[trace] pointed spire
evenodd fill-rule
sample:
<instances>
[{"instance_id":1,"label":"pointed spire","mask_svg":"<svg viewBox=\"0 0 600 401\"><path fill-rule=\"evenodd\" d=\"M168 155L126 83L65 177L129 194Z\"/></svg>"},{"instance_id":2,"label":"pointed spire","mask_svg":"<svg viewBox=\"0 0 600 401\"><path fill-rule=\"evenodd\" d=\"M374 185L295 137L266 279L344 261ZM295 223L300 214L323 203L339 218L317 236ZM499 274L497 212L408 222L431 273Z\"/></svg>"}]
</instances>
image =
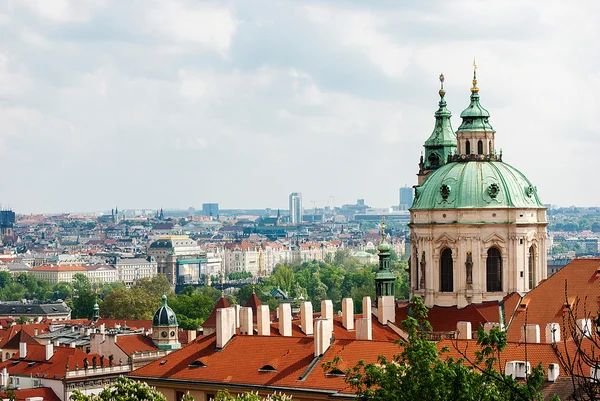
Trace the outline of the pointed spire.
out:
<instances>
[{"instance_id":1,"label":"pointed spire","mask_svg":"<svg viewBox=\"0 0 600 401\"><path fill-rule=\"evenodd\" d=\"M475 93L479 92L479 88L477 86L477 78L476 74L477 68L475 57L474 56L473 63L473 76L471 92L474 93Z\"/></svg>"},{"instance_id":2,"label":"pointed spire","mask_svg":"<svg viewBox=\"0 0 600 401\"><path fill-rule=\"evenodd\" d=\"M495 132L488 120L491 114L480 104L479 88L477 86L477 66L474 58L473 65L473 76L469 106L462 112L460 116L463 120L457 131L457 132L468 131L491 131Z\"/></svg>"}]
</instances>

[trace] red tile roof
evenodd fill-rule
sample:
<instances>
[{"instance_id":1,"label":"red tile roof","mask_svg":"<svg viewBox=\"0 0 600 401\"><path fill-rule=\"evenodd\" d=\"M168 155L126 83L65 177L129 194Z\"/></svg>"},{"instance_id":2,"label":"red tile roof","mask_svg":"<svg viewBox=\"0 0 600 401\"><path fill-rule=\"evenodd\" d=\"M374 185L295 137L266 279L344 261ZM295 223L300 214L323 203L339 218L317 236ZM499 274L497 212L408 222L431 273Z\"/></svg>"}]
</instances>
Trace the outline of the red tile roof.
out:
<instances>
[{"instance_id":1,"label":"red tile roof","mask_svg":"<svg viewBox=\"0 0 600 401\"><path fill-rule=\"evenodd\" d=\"M82 266L59 265L40 265L42 266L37 266L32 268L31 271L49 271L53 272L56 271L56 272L61 271L80 271L84 272L87 271L86 267Z\"/></svg>"},{"instance_id":2,"label":"red tile roof","mask_svg":"<svg viewBox=\"0 0 600 401\"><path fill-rule=\"evenodd\" d=\"M199 339L182 350L176 351L131 373L129 376L143 378L163 378L196 381L204 381L227 384L254 385L308 389L330 390L334 393L341 390L350 391L341 377L326 376L319 362L311 371L308 367L314 359L314 342L312 338L300 337L258 336L234 336L224 349L219 351L215 349L215 334ZM330 361L338 354L348 366L353 366L360 360L375 362L378 356L384 354L391 355L399 351L398 346L389 342L346 340L335 340L329 349L323 356L322 361ZM271 366L277 371L265 372L260 370L267 366ZM196 361L205 366L201 368L188 366ZM306 373L304 380L298 379Z\"/></svg>"},{"instance_id":3,"label":"red tile roof","mask_svg":"<svg viewBox=\"0 0 600 401\"><path fill-rule=\"evenodd\" d=\"M2 349L19 349L19 343L34 344L39 344L35 339L24 330L20 330L14 335L3 345Z\"/></svg>"},{"instance_id":4,"label":"red tile roof","mask_svg":"<svg viewBox=\"0 0 600 401\"><path fill-rule=\"evenodd\" d=\"M216 327L216 313L217 309L222 308L226 308L230 306L226 298L222 297L217 301L217 302L210 315L202 325L203 328L208 327L208 328L212 328Z\"/></svg>"},{"instance_id":5,"label":"red tile roof","mask_svg":"<svg viewBox=\"0 0 600 401\"><path fill-rule=\"evenodd\" d=\"M18 401L24 401L31 398L37 397L41 397L45 401L60 401L60 399L54 392L51 388L45 387L40 388L24 389L14 390L15 400ZM8 399L8 394L0 392L0 399Z\"/></svg>"},{"instance_id":6,"label":"red tile roof","mask_svg":"<svg viewBox=\"0 0 600 401\"><path fill-rule=\"evenodd\" d=\"M539 324L542 341L545 341L545 326L549 323L556 323L563 324L563 315L566 311L565 306L565 289L571 302L579 298L577 307L575 314L580 318L584 318L584 309L595 315L600 308L600 259L575 259L548 279L544 281L522 298L520 304L527 308L516 307L516 311L507 332L510 341L521 341L522 324Z\"/></svg>"},{"instance_id":7,"label":"red tile roof","mask_svg":"<svg viewBox=\"0 0 600 401\"><path fill-rule=\"evenodd\" d=\"M152 339L144 334L136 334L134 335L117 335L116 340L116 345L120 348L129 356L134 353L137 352L155 351L159 348L153 343Z\"/></svg>"},{"instance_id":8,"label":"red tile roof","mask_svg":"<svg viewBox=\"0 0 600 401\"><path fill-rule=\"evenodd\" d=\"M67 365L69 370L75 370L76 365L82 370L84 366L84 358L87 358L89 365L92 366L92 358L96 355L99 367L100 359L100 355L96 354L88 354L76 348L64 347L54 347L54 353L52 357L46 361L46 345L40 345L28 344L26 357L21 359L18 351L14 356L7 360L0 363L0 370L6 367L9 374L14 375L40 377L45 375L49 379L62 379L66 376ZM108 360L105 360L103 365L108 366Z\"/></svg>"}]
</instances>

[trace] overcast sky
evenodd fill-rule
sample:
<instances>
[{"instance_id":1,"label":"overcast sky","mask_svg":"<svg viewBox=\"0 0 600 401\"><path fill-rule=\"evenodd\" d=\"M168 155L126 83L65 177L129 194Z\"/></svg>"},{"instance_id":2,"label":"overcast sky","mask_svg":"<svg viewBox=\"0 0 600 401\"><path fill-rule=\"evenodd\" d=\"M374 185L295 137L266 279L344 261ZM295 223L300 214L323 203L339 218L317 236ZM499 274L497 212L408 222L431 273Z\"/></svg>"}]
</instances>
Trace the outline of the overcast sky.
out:
<instances>
[{"instance_id":1,"label":"overcast sky","mask_svg":"<svg viewBox=\"0 0 600 401\"><path fill-rule=\"evenodd\" d=\"M600 145L599 125L600 67L600 2L534 1L252 1L210 2L175 0L97 0L0 0L0 156L1 168L0 203L20 213L108 210L116 204L121 208L200 208L203 202L218 202L222 208L287 208L289 192L303 192L304 206L351 203L362 197L370 206L383 207L398 204L398 187L415 184L422 145L433 129L439 86L438 75L443 71L454 130L460 125L459 113L468 106L473 56L477 58L481 104L489 110L496 133L496 147L503 149L504 161L518 168L537 186L542 202L563 205L600 205L600 185L596 185Z\"/></svg>"}]
</instances>

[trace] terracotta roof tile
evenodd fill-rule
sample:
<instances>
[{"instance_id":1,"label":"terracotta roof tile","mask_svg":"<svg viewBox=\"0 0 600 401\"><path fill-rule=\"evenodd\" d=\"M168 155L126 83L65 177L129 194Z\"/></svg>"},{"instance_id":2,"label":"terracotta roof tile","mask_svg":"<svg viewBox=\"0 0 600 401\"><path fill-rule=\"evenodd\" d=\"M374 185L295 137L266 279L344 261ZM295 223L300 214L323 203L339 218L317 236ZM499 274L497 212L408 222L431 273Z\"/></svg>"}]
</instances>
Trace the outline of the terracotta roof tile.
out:
<instances>
[{"instance_id":1,"label":"terracotta roof tile","mask_svg":"<svg viewBox=\"0 0 600 401\"><path fill-rule=\"evenodd\" d=\"M217 302L210 315L202 325L202 327L207 327L212 328L216 327L216 313L217 309L222 308L226 308L230 306L226 298L222 297L217 301Z\"/></svg>"},{"instance_id":2,"label":"terracotta roof tile","mask_svg":"<svg viewBox=\"0 0 600 401\"><path fill-rule=\"evenodd\" d=\"M45 401L60 401L60 399L54 392L51 388L45 387L40 388L24 389L14 390L14 394L16 397L15 401L24 401L31 398L37 397L41 397ZM8 394L0 392L0 398L3 399L8 398Z\"/></svg>"},{"instance_id":3,"label":"terracotta roof tile","mask_svg":"<svg viewBox=\"0 0 600 401\"><path fill-rule=\"evenodd\" d=\"M136 352L156 351L159 348L153 343L152 339L144 334L137 334L133 335L117 335L116 340L116 345L120 348L129 356Z\"/></svg>"}]
</instances>

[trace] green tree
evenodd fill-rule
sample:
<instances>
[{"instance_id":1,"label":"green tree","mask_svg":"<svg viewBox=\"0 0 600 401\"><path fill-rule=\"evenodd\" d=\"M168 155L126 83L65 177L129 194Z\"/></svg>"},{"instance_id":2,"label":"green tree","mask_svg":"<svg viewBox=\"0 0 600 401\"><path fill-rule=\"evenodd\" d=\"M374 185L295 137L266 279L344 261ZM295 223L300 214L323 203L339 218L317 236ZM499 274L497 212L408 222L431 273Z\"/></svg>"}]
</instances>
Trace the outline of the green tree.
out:
<instances>
[{"instance_id":1,"label":"green tree","mask_svg":"<svg viewBox=\"0 0 600 401\"><path fill-rule=\"evenodd\" d=\"M0 288L5 288L6 286L12 282L11 276L9 272L3 271L1 272L0 273Z\"/></svg>"},{"instance_id":2,"label":"green tree","mask_svg":"<svg viewBox=\"0 0 600 401\"><path fill-rule=\"evenodd\" d=\"M71 297L72 297L74 290L73 286L71 283L63 282L58 282L52 287L53 299L54 300L60 299L65 300Z\"/></svg>"},{"instance_id":3,"label":"green tree","mask_svg":"<svg viewBox=\"0 0 600 401\"><path fill-rule=\"evenodd\" d=\"M162 295L150 294L141 288L135 287L130 289L122 288L116 288L108 294L102 302L101 309L101 315L104 317L119 319L151 319L154 313L161 304Z\"/></svg>"},{"instance_id":4,"label":"green tree","mask_svg":"<svg viewBox=\"0 0 600 401\"><path fill-rule=\"evenodd\" d=\"M78 273L73 276L73 312L74 318L91 318L93 314L93 308L97 298L93 288L88 278L84 274Z\"/></svg>"},{"instance_id":5,"label":"green tree","mask_svg":"<svg viewBox=\"0 0 600 401\"><path fill-rule=\"evenodd\" d=\"M478 342L477 361L469 361L462 359L455 360L444 355L449 349L438 351L436 343L430 341L424 332L431 331L431 326L427 320L427 310L420 297L413 297L411 301L412 316L402 322L402 328L408 333L408 340L399 340L400 353L391 358L379 356L377 363L367 363L360 361L355 367L347 369L345 380L355 391L361 400L393 400L404 401L421 400L440 401L447 400L482 401L537 400L541 397L539 390L543 381L544 373L540 366L533 369L531 374L525 382L521 383L509 376L505 376L494 368L498 363L497 355L506 347L506 333L494 328L488 336L482 329L478 333ZM331 361L324 363L323 367L329 371L336 370L341 359L337 357Z\"/></svg>"},{"instance_id":6,"label":"green tree","mask_svg":"<svg viewBox=\"0 0 600 401\"><path fill-rule=\"evenodd\" d=\"M166 397L155 388L150 386L146 383L137 381L124 377L119 377L116 381L97 395L86 395L78 390L74 391L70 398L73 401L117 401L121 400L134 401L167 401Z\"/></svg>"},{"instance_id":7,"label":"green tree","mask_svg":"<svg viewBox=\"0 0 600 401\"><path fill-rule=\"evenodd\" d=\"M221 291L216 288L208 286L202 286L204 287L197 288L196 291L200 294L206 296L216 303L221 297Z\"/></svg>"},{"instance_id":8,"label":"green tree","mask_svg":"<svg viewBox=\"0 0 600 401\"><path fill-rule=\"evenodd\" d=\"M159 300L163 295L167 295L167 297L171 297L174 293L170 283L164 275L159 274L151 278L143 278L136 283L133 288L137 288L141 289L147 293L156 296Z\"/></svg>"},{"instance_id":9,"label":"green tree","mask_svg":"<svg viewBox=\"0 0 600 401\"><path fill-rule=\"evenodd\" d=\"M228 390L219 390L215 396L215 401L287 401L292 400L293 397L282 394L274 394L263 397L256 393L247 392L245 393L235 395L231 395Z\"/></svg>"},{"instance_id":10,"label":"green tree","mask_svg":"<svg viewBox=\"0 0 600 401\"><path fill-rule=\"evenodd\" d=\"M275 286L278 287L286 293L290 293L292 286L294 282L294 271L290 266L286 265L280 265L276 267L269 281Z\"/></svg>"}]
</instances>

